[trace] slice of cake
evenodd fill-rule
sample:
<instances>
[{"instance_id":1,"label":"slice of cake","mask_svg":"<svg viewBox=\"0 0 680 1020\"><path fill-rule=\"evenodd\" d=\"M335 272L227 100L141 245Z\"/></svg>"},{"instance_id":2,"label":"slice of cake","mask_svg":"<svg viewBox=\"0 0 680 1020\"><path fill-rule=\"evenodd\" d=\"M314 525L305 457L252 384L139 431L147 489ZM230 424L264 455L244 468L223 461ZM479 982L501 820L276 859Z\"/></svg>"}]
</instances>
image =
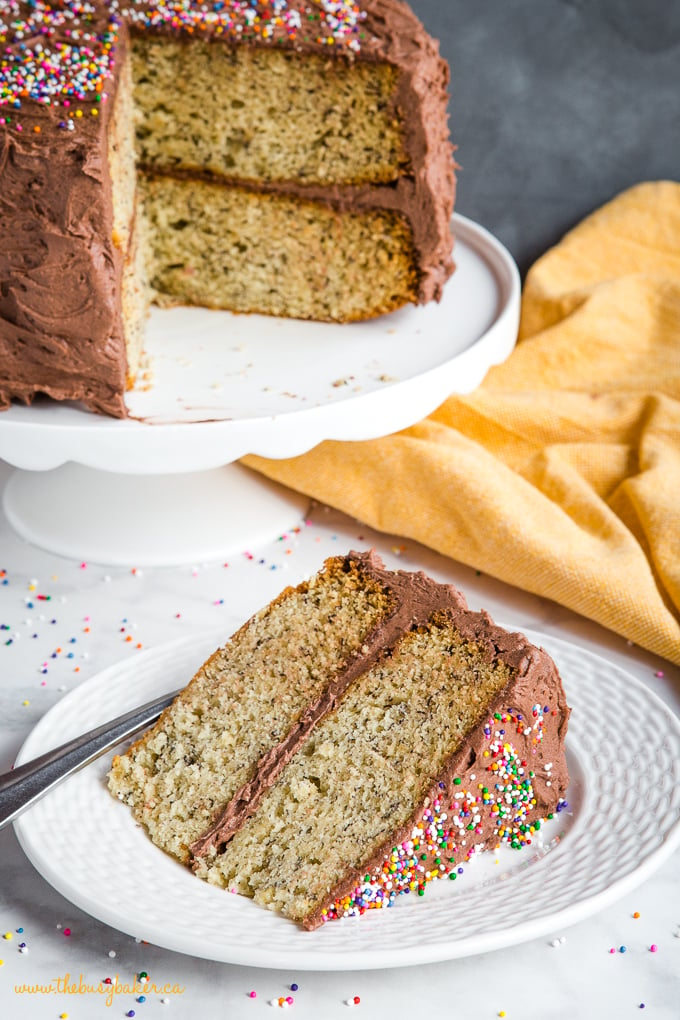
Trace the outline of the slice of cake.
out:
<instances>
[{"instance_id":1,"label":"slice of cake","mask_svg":"<svg viewBox=\"0 0 680 1020\"><path fill-rule=\"evenodd\" d=\"M454 164L447 126L447 66L415 15L399 0L247 0L105 0L35 3L31 0L0 0L0 408L15 398L29 403L37 393L78 401L99 412L126 417L124 395L139 369L149 300L332 322L369 319L412 302L438 300L453 269L450 222L455 190Z\"/></svg>"},{"instance_id":2,"label":"slice of cake","mask_svg":"<svg viewBox=\"0 0 680 1020\"><path fill-rule=\"evenodd\" d=\"M517 848L531 842L543 819L561 809L568 779L563 746L569 713L558 672L549 656L522 637L497 627L485 613L470 612L460 591L416 573L387 570L376 555L353 553L329 560L313 579L283 593L211 657L150 732L114 760L108 781L111 792L128 805L158 846L187 863L207 882L239 892L311 929L331 919L390 905L401 893L421 893L432 879L456 876L458 865L483 849L505 843Z\"/></svg>"}]
</instances>

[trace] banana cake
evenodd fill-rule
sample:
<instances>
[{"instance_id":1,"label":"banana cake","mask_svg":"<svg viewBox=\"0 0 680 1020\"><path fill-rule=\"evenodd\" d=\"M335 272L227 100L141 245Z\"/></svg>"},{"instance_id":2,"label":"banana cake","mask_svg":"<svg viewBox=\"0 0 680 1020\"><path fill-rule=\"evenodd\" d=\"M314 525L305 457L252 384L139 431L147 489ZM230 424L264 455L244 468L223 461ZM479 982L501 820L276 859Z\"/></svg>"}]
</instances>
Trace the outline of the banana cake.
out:
<instances>
[{"instance_id":1,"label":"banana cake","mask_svg":"<svg viewBox=\"0 0 680 1020\"><path fill-rule=\"evenodd\" d=\"M331 558L314 578L287 590L247 623L208 660L153 728L125 753L114 758L109 777L110 792L130 807L157 846L185 863L210 884L242 894L310 929L334 919L389 906L403 893L422 893L432 880L455 877L459 865L484 849L506 844L518 848L530 844L544 819L563 809L568 777L564 748L569 712L557 668L545 651L495 625L486 613L469 611L462 593L421 573L388 570L373 552Z\"/></svg>"},{"instance_id":2,"label":"banana cake","mask_svg":"<svg viewBox=\"0 0 680 1020\"><path fill-rule=\"evenodd\" d=\"M456 172L447 123L448 68L435 43L407 5L397 0L114 0L0 0L0 409L16 399L29 404L38 393L83 403L94 411L126 418L125 394L139 372L149 303L190 304L241 312L343 323L375 317L405 305L438 299L453 269L451 224Z\"/></svg>"}]
</instances>

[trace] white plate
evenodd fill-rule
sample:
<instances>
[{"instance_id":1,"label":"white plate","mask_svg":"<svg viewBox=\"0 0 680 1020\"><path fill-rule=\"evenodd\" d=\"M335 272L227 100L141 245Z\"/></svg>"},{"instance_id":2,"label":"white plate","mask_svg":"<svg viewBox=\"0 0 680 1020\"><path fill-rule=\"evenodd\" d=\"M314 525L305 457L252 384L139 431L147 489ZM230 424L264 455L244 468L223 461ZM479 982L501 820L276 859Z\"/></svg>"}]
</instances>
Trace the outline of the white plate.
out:
<instances>
[{"instance_id":1,"label":"white plate","mask_svg":"<svg viewBox=\"0 0 680 1020\"><path fill-rule=\"evenodd\" d=\"M209 886L152 845L127 808L113 799L104 786L110 755L94 763L55 790L14 824L23 848L42 876L78 907L118 929L174 951L235 964L299 970L357 970L411 965L473 955L535 938L590 915L645 880L680 842L680 720L636 679L608 662L570 644L527 631L527 636L555 656L573 710L567 743L571 778L568 809L545 827L543 847L482 855L455 884L439 882L422 898L402 897L394 908L330 924L311 934L246 899ZM219 640L214 636L166 645L104 672L68 695L43 718L23 745L18 761L24 761L105 720L187 681Z\"/></svg>"},{"instance_id":2,"label":"white plate","mask_svg":"<svg viewBox=\"0 0 680 1020\"><path fill-rule=\"evenodd\" d=\"M152 386L128 395L129 411L141 420L120 421L92 414L75 405L40 399L31 407L15 405L0 415L0 457L23 470L47 471L68 462L129 475L198 472L223 466L251 453L273 458L296 456L327 439L360 440L386 435L410 425L429 414L451 394L469 392L481 382L490 367L506 359L516 343L520 306L520 281L517 267L507 250L486 230L461 216L454 216L456 272L445 287L442 303L404 309L368 322L340 326L188 308L152 311L147 338L152 370Z\"/></svg>"}]
</instances>

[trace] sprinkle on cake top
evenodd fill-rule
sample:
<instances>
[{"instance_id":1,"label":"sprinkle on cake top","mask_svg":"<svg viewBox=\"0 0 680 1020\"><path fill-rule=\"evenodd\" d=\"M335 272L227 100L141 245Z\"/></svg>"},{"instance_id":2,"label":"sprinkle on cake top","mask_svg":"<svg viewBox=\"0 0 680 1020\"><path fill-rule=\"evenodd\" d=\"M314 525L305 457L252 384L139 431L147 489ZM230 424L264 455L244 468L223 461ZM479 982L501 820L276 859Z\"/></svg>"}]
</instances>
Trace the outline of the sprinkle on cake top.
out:
<instances>
[{"instance_id":1,"label":"sprinkle on cake top","mask_svg":"<svg viewBox=\"0 0 680 1020\"><path fill-rule=\"evenodd\" d=\"M361 44L361 25L367 15L358 4L341 0L216 0L202 4L192 0L113 0L104 4L78 0L0 0L0 105L20 110L24 99L68 108L74 100L98 102L105 98L105 83L112 73L119 25L122 19L137 27L173 29L191 33L203 31L237 40L285 43L303 41L317 45L359 51ZM12 124L11 120L0 118L0 124Z\"/></svg>"},{"instance_id":2,"label":"sprinkle on cake top","mask_svg":"<svg viewBox=\"0 0 680 1020\"><path fill-rule=\"evenodd\" d=\"M220 35L265 41L288 39L295 41L302 34L319 45L345 45L354 50L359 50L360 26L366 15L357 3L334 0L313 0L302 3L298 0L215 0L211 3L198 5L190 0L141 0L141 3L127 3L122 8L124 16L134 24L140 24L146 27L167 26L192 30L209 29Z\"/></svg>"},{"instance_id":3,"label":"sprinkle on cake top","mask_svg":"<svg viewBox=\"0 0 680 1020\"><path fill-rule=\"evenodd\" d=\"M48 104L59 103L67 108L73 100L102 99L105 81L111 74L118 31L119 19L112 6L103 12L86 0L54 0L51 4L40 0L0 0L0 106L8 106L19 110L26 99Z\"/></svg>"}]
</instances>

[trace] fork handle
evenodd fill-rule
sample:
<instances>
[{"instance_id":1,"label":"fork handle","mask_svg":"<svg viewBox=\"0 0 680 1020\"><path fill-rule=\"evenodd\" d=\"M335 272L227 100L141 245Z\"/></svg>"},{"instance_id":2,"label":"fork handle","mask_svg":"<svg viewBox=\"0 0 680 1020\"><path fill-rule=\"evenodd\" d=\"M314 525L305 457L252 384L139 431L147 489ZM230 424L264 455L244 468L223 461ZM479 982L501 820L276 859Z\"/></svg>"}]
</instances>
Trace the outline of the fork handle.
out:
<instances>
[{"instance_id":1,"label":"fork handle","mask_svg":"<svg viewBox=\"0 0 680 1020\"><path fill-rule=\"evenodd\" d=\"M179 692L176 691L135 709L60 746L0 776L0 828L11 822L43 796L70 775L91 762L121 741L153 723Z\"/></svg>"}]
</instances>

